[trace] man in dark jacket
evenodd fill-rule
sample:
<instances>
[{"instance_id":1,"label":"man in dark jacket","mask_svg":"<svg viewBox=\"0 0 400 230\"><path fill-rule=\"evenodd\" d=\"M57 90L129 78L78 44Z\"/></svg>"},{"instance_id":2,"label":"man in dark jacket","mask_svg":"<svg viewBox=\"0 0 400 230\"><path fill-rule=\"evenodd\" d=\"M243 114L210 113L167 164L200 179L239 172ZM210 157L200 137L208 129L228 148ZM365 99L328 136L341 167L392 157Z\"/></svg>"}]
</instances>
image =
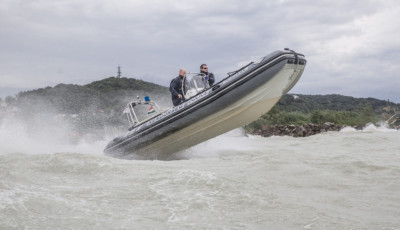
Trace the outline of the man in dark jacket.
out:
<instances>
[{"instance_id":1,"label":"man in dark jacket","mask_svg":"<svg viewBox=\"0 0 400 230\"><path fill-rule=\"evenodd\" d=\"M208 66L206 64L202 64L200 67L200 72L203 74L205 74L205 78L207 79L210 86L214 86L213 85L215 81L215 78L213 74L214 73L209 73L208 70Z\"/></svg>"},{"instance_id":2,"label":"man in dark jacket","mask_svg":"<svg viewBox=\"0 0 400 230\"><path fill-rule=\"evenodd\" d=\"M183 93L182 90L182 84L184 79L186 75L186 70L182 69L180 69L179 72L179 76L176 77L171 81L169 89L171 93L171 96L174 107L182 103L184 99Z\"/></svg>"}]
</instances>

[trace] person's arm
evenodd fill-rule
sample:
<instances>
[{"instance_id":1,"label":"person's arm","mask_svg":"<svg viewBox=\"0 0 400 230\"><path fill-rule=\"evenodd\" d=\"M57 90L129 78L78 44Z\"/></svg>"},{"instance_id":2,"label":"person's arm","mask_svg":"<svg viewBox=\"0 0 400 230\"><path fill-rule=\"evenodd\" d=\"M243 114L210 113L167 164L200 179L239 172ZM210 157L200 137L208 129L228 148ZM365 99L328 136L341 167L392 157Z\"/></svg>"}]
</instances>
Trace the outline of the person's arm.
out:
<instances>
[{"instance_id":1,"label":"person's arm","mask_svg":"<svg viewBox=\"0 0 400 230\"><path fill-rule=\"evenodd\" d=\"M209 73L208 77L209 77L208 81L210 86L214 86L213 85L215 81L215 78L213 74L214 73Z\"/></svg>"}]
</instances>

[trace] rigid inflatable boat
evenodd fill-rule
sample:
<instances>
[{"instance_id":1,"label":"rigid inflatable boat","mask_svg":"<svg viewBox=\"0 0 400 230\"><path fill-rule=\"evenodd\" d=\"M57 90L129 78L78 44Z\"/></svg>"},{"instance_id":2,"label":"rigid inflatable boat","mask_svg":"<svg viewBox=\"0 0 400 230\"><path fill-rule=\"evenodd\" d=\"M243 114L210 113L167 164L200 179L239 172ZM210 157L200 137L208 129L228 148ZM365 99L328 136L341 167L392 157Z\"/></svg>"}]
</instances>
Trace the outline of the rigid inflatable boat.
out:
<instances>
[{"instance_id":1,"label":"rigid inflatable boat","mask_svg":"<svg viewBox=\"0 0 400 230\"><path fill-rule=\"evenodd\" d=\"M104 150L106 154L123 158L136 158L141 156L146 159L167 159L172 154L190 147L251 122L268 112L277 102L285 94L294 86L303 73L306 63L305 56L287 48L272 53L237 70L229 73L227 77L210 87L203 74L191 73L187 74L182 85L185 100L182 104L162 112L157 104L146 97L144 101L138 99L129 103L124 111L128 118L130 126L129 131L124 135L113 139ZM148 110L143 114L148 116L144 119L139 119L139 113L135 110L144 105Z\"/></svg>"}]
</instances>

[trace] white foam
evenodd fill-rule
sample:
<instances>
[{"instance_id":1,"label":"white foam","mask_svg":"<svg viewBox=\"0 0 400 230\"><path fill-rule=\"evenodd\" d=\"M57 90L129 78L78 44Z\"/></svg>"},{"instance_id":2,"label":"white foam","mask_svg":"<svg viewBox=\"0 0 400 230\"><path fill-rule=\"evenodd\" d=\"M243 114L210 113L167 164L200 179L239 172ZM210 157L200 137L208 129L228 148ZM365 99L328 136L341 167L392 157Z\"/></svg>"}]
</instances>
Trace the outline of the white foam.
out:
<instances>
[{"instance_id":1,"label":"white foam","mask_svg":"<svg viewBox=\"0 0 400 230\"><path fill-rule=\"evenodd\" d=\"M343 128L339 131L342 132L348 133L353 132L357 132L357 130L356 129L352 127L347 126Z\"/></svg>"},{"instance_id":2,"label":"white foam","mask_svg":"<svg viewBox=\"0 0 400 230\"><path fill-rule=\"evenodd\" d=\"M371 124L367 124L362 130L358 130L352 127L350 127L348 126L341 129L340 132L348 133L355 132L365 132L369 133L378 132L397 132L398 130L390 128L384 123L382 123L377 126L374 126L376 125L369 123Z\"/></svg>"},{"instance_id":3,"label":"white foam","mask_svg":"<svg viewBox=\"0 0 400 230\"><path fill-rule=\"evenodd\" d=\"M368 132L394 132L398 131L396 129L392 129L387 126L388 125L383 123L379 126L378 127L373 124L367 124L365 128L361 131Z\"/></svg>"}]
</instances>

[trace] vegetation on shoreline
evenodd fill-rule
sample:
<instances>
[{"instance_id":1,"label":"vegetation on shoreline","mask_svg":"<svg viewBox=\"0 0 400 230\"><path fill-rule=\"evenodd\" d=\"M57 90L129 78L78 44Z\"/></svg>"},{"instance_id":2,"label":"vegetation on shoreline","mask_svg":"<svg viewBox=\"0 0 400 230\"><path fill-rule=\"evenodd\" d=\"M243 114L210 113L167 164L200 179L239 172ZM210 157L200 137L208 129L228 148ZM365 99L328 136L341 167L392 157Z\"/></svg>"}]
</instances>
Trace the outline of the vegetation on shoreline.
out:
<instances>
[{"instance_id":1,"label":"vegetation on shoreline","mask_svg":"<svg viewBox=\"0 0 400 230\"><path fill-rule=\"evenodd\" d=\"M371 106L366 106L357 110L353 111L348 111L320 110L313 110L311 113L295 112L280 111L279 106L275 106L267 113L263 115L257 120L245 126L246 131L252 131L260 129L264 125L293 125L297 126L309 124L322 124L327 122L331 122L339 125L358 126L363 126L368 123L372 123L376 124L382 120L379 115L375 115Z\"/></svg>"},{"instance_id":2,"label":"vegetation on shoreline","mask_svg":"<svg viewBox=\"0 0 400 230\"><path fill-rule=\"evenodd\" d=\"M380 100L372 98L356 98L339 95L289 95L284 96L269 112L263 115L255 121L245 126L245 130L253 133L265 126L280 125L291 125L300 126L308 124L322 124L329 122L344 126L364 126L369 123L377 124L386 120L393 114L400 112L400 105L387 101Z\"/></svg>"}]
</instances>

